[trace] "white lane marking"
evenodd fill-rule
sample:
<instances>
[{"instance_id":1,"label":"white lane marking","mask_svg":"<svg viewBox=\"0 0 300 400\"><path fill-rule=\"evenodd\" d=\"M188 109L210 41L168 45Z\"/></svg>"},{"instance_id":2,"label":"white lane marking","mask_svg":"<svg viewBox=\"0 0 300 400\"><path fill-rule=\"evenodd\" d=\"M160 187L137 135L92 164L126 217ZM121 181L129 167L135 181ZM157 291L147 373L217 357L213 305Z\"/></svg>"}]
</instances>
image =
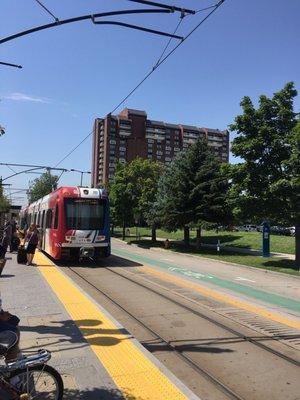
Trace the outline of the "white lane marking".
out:
<instances>
[{"instance_id":1,"label":"white lane marking","mask_svg":"<svg viewBox=\"0 0 300 400\"><path fill-rule=\"evenodd\" d=\"M255 283L256 281L249 279L241 277L236 277L235 280L240 281L247 281Z\"/></svg>"}]
</instances>

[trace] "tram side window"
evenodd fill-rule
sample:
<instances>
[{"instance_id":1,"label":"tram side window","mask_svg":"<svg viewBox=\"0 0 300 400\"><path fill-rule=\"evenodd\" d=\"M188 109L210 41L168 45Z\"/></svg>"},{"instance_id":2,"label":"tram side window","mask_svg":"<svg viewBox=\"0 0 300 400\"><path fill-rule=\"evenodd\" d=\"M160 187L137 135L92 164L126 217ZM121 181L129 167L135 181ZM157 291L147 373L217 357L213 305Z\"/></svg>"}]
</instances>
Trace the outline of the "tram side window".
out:
<instances>
[{"instance_id":1,"label":"tram side window","mask_svg":"<svg viewBox=\"0 0 300 400\"><path fill-rule=\"evenodd\" d=\"M50 210L47 210L46 217L46 228L51 228L52 220L52 209L48 209Z\"/></svg>"},{"instance_id":2,"label":"tram side window","mask_svg":"<svg viewBox=\"0 0 300 400\"><path fill-rule=\"evenodd\" d=\"M21 229L23 230L27 230L29 225L28 219L30 218L28 216L24 216L23 218L22 216L21 223Z\"/></svg>"},{"instance_id":3,"label":"tram side window","mask_svg":"<svg viewBox=\"0 0 300 400\"><path fill-rule=\"evenodd\" d=\"M58 222L59 210L58 205L56 205L55 212L54 227L54 229L57 229L58 227Z\"/></svg>"},{"instance_id":4,"label":"tram side window","mask_svg":"<svg viewBox=\"0 0 300 400\"><path fill-rule=\"evenodd\" d=\"M45 228L45 210L43 210L42 214L41 227L44 228Z\"/></svg>"}]
</instances>

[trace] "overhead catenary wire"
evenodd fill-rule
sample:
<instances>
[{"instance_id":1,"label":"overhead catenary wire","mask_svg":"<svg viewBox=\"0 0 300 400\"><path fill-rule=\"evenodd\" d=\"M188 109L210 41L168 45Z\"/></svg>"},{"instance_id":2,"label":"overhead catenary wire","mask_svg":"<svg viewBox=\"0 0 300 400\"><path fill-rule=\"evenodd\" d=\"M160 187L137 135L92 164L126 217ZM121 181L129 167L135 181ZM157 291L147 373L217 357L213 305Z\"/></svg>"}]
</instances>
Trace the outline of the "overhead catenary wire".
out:
<instances>
[{"instance_id":1,"label":"overhead catenary wire","mask_svg":"<svg viewBox=\"0 0 300 400\"><path fill-rule=\"evenodd\" d=\"M205 11L209 9L215 8L216 6L216 4L203 8L196 10L195 13L196 14L200 12Z\"/></svg>"},{"instance_id":2,"label":"overhead catenary wire","mask_svg":"<svg viewBox=\"0 0 300 400\"><path fill-rule=\"evenodd\" d=\"M193 33L226 1L225 0L221 0L213 6L208 7L207 9L213 8L205 17L201 19L201 20L179 43L162 58L152 68L145 76L126 96L111 110L109 114L111 114L117 110L140 86L164 63ZM67 158L93 134L93 130L89 134L84 137L84 139L68 152L59 162L55 164L55 168L60 164ZM202 10L198 10L199 13ZM128 0L133 1L135 0Z\"/></svg>"},{"instance_id":3,"label":"overhead catenary wire","mask_svg":"<svg viewBox=\"0 0 300 400\"><path fill-rule=\"evenodd\" d=\"M130 91L128 95L123 98L113 109L110 113L113 113L117 109L147 80L159 66L163 64L183 43L185 41L207 20L217 9L220 5L224 3L225 0L220 0L215 6L213 10L206 15L183 39L182 41L177 44L174 48L167 53L167 55L162 58L157 65L155 65L149 73L147 73L145 77Z\"/></svg>"},{"instance_id":4,"label":"overhead catenary wire","mask_svg":"<svg viewBox=\"0 0 300 400\"><path fill-rule=\"evenodd\" d=\"M37 4L38 3L50 16L52 16L56 22L59 22L59 19L45 6L44 5L41 1L37 0L35 0Z\"/></svg>"},{"instance_id":5,"label":"overhead catenary wire","mask_svg":"<svg viewBox=\"0 0 300 400\"><path fill-rule=\"evenodd\" d=\"M155 66L157 66L164 55L170 44L172 40L172 38L170 37L162 52L157 61L155 64ZM180 18L180 19L173 33L173 35L175 35L181 24L183 20L184 16L183 14Z\"/></svg>"}]
</instances>

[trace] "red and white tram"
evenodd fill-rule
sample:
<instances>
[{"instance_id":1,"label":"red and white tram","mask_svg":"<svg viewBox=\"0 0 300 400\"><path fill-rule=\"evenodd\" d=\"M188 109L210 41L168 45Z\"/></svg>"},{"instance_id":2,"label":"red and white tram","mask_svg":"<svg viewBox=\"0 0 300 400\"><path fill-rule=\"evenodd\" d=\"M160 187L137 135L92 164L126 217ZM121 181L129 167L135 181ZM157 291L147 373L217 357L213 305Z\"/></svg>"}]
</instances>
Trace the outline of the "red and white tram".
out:
<instances>
[{"instance_id":1,"label":"red and white tram","mask_svg":"<svg viewBox=\"0 0 300 400\"><path fill-rule=\"evenodd\" d=\"M32 223L38 224L41 235L41 249L53 258L57 260L64 259L79 259L83 257L90 257L95 259L110 256L110 228L109 203L107 194L104 189L75 187L62 187L24 208L21 212L21 228L26 228Z\"/></svg>"}]
</instances>

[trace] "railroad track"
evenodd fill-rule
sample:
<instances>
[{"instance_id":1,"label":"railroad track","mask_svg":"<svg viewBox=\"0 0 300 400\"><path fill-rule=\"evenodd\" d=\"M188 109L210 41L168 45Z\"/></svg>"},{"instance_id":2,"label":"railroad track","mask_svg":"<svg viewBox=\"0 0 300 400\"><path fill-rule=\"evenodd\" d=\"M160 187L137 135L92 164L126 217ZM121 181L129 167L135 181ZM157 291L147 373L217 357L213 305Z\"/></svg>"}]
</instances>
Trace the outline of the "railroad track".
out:
<instances>
[{"instance_id":1,"label":"railroad track","mask_svg":"<svg viewBox=\"0 0 300 400\"><path fill-rule=\"evenodd\" d=\"M105 292L98 287L79 272L72 267L67 267L70 271L106 298L120 309L152 335L154 339L159 340L165 347L169 349L194 370L204 377L214 385L224 394L230 399L239 400L244 400L242 397L201 366L193 361L190 357L184 354L184 350L179 349L176 345L174 345L166 338L136 317L127 309ZM119 266L117 271L109 267L104 267L107 271L129 281L158 296L178 306L202 319L203 319L234 335L238 338L262 349L296 366L300 366L300 363L296 360L271 348L252 338L247 336L208 316L162 293L150 287L145 284L125 275L118 271L123 270L128 275L128 271ZM173 295L178 295L167 288L163 287L164 291L169 292ZM185 296L184 300L188 300Z\"/></svg>"},{"instance_id":2,"label":"railroad track","mask_svg":"<svg viewBox=\"0 0 300 400\"><path fill-rule=\"evenodd\" d=\"M290 363L300 367L300 362L275 350L255 339L247 336L236 330L231 328L226 325L207 316L202 313L191 308L151 288L129 277L119 273L106 266L106 269L115 274L152 292L169 301L201 318L206 320L227 331L248 342L263 349L268 352ZM167 288L164 288L165 291L172 293L173 297L175 295L180 296ZM185 296L185 300L189 300ZM125 271L121 266L119 269L123 269Z\"/></svg>"}]
</instances>

